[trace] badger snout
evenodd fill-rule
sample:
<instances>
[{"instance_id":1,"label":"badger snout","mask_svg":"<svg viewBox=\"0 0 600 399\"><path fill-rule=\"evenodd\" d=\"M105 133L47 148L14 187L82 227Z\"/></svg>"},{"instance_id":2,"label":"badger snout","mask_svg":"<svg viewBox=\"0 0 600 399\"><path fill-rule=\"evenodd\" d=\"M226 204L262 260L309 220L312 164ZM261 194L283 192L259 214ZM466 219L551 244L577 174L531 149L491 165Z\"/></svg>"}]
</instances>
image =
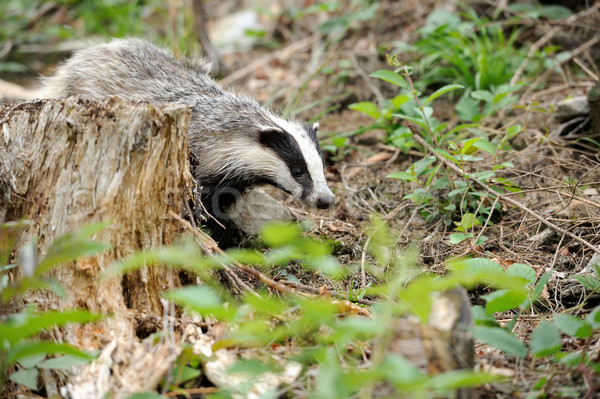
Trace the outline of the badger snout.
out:
<instances>
[{"instance_id":1,"label":"badger snout","mask_svg":"<svg viewBox=\"0 0 600 399\"><path fill-rule=\"evenodd\" d=\"M325 194L318 196L316 200L316 204L317 208L322 209L327 209L334 205L335 200L332 194Z\"/></svg>"}]
</instances>

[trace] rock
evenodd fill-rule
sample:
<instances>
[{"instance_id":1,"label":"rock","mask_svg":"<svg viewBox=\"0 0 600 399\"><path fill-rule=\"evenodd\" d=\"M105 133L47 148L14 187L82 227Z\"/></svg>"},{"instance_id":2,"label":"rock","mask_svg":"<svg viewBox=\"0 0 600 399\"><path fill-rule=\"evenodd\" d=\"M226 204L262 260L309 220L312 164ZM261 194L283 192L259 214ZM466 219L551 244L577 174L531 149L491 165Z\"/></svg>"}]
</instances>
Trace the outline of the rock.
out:
<instances>
[{"instance_id":1,"label":"rock","mask_svg":"<svg viewBox=\"0 0 600 399\"><path fill-rule=\"evenodd\" d=\"M554 113L555 118L559 120L564 121L571 119L578 116L586 115L590 113L590 107L586 96L581 96L572 98L559 102L556 109Z\"/></svg>"},{"instance_id":2,"label":"rock","mask_svg":"<svg viewBox=\"0 0 600 399\"><path fill-rule=\"evenodd\" d=\"M264 29L259 20L258 14L253 10L241 10L241 11L225 16L215 21L214 25L209 28L209 34L211 41L221 54L231 53L236 51L245 50L249 50L257 40L257 36L248 34L249 31L260 31Z\"/></svg>"},{"instance_id":3,"label":"rock","mask_svg":"<svg viewBox=\"0 0 600 399\"><path fill-rule=\"evenodd\" d=\"M254 189L246 194L233 205L227 212L236 226L245 233L249 235L257 235L266 223L278 221L292 221L294 218L290 210L278 201L270 196L261 189Z\"/></svg>"}]
</instances>

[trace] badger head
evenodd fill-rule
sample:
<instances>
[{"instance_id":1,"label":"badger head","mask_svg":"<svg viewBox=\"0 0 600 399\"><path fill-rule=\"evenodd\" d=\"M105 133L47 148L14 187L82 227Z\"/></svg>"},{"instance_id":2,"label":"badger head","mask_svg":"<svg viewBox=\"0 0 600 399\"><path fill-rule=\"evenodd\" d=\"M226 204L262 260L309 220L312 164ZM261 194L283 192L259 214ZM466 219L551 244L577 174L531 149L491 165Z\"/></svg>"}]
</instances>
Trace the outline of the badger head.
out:
<instances>
[{"instance_id":1,"label":"badger head","mask_svg":"<svg viewBox=\"0 0 600 399\"><path fill-rule=\"evenodd\" d=\"M323 209L330 208L334 203L334 197L325 180L322 156L317 138L318 124L306 125L293 121L289 121L276 117L272 117L269 124L261 127L258 138L262 150L256 152L256 160L266 173L271 184L291 194L308 205Z\"/></svg>"}]
</instances>

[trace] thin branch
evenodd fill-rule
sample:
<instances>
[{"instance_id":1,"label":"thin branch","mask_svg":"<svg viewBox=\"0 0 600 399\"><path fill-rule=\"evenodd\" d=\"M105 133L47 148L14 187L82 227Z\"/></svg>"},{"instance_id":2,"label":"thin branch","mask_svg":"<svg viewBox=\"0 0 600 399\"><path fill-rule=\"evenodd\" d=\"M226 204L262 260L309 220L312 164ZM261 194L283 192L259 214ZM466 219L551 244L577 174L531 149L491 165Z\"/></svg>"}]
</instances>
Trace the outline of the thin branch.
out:
<instances>
[{"instance_id":1,"label":"thin branch","mask_svg":"<svg viewBox=\"0 0 600 399\"><path fill-rule=\"evenodd\" d=\"M481 187L488 192L498 197L500 201L503 201L518 208L528 214L548 227L556 231L569 237L598 254L600 254L600 249L593 245L589 242L562 228L544 218L534 211L508 196L506 196L495 191L489 186L468 174L467 174L455 165L436 152L433 147L418 134L413 131L413 138L433 155L437 158L439 162L460 175L469 180L473 183Z\"/></svg>"}]
</instances>

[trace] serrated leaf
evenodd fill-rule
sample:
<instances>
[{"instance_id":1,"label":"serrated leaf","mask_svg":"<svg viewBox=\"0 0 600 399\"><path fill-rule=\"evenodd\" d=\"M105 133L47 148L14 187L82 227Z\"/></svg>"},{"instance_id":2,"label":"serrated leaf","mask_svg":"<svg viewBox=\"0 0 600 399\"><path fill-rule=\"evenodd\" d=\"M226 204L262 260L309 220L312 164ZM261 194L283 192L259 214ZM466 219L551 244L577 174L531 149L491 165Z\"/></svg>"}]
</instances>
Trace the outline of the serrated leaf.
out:
<instances>
[{"instance_id":1,"label":"serrated leaf","mask_svg":"<svg viewBox=\"0 0 600 399\"><path fill-rule=\"evenodd\" d=\"M561 338L559 333L553 325L544 320L542 320L537 328L532 333L530 337L530 347L533 353L539 357L543 357L558 352L561 348Z\"/></svg>"},{"instance_id":2,"label":"serrated leaf","mask_svg":"<svg viewBox=\"0 0 600 399\"><path fill-rule=\"evenodd\" d=\"M369 116L374 119L378 119L381 115L381 113L377 105L372 102L364 101L363 102L353 103L348 106L349 109L361 112Z\"/></svg>"},{"instance_id":3,"label":"serrated leaf","mask_svg":"<svg viewBox=\"0 0 600 399\"><path fill-rule=\"evenodd\" d=\"M38 369L32 368L34 369L26 369L15 372L10 375L10 380L16 383L24 386L32 390L37 390L37 380L39 373Z\"/></svg>"},{"instance_id":4,"label":"serrated leaf","mask_svg":"<svg viewBox=\"0 0 600 399\"><path fill-rule=\"evenodd\" d=\"M430 102L443 95L451 91L459 89L464 89L464 86L457 84L450 84L445 86L444 86L437 90L428 97L425 101L423 105L425 106L429 104Z\"/></svg>"},{"instance_id":5,"label":"serrated leaf","mask_svg":"<svg viewBox=\"0 0 600 399\"><path fill-rule=\"evenodd\" d=\"M594 291L600 290L600 280L592 276L586 275L574 275L574 278L587 289Z\"/></svg>"},{"instance_id":6,"label":"serrated leaf","mask_svg":"<svg viewBox=\"0 0 600 399\"><path fill-rule=\"evenodd\" d=\"M452 233L450 236L450 243L453 245L457 244L469 238L471 238L475 235L472 233L464 233L460 232L458 233Z\"/></svg>"},{"instance_id":7,"label":"serrated leaf","mask_svg":"<svg viewBox=\"0 0 600 399\"><path fill-rule=\"evenodd\" d=\"M511 276L522 277L529 282L527 285L530 285L534 283L537 277L536 272L529 266L525 264L515 263L508 267L506 271L507 275Z\"/></svg>"},{"instance_id":8,"label":"serrated leaf","mask_svg":"<svg viewBox=\"0 0 600 399\"><path fill-rule=\"evenodd\" d=\"M524 289L511 289L507 290L499 290L487 295L482 296L486 301L486 311L489 315L497 312L501 312L517 308L527 299L527 291Z\"/></svg>"},{"instance_id":9,"label":"serrated leaf","mask_svg":"<svg viewBox=\"0 0 600 399\"><path fill-rule=\"evenodd\" d=\"M387 70L379 70L370 74L369 76L391 83L402 88L409 89L409 86L404 78L397 73Z\"/></svg>"},{"instance_id":10,"label":"serrated leaf","mask_svg":"<svg viewBox=\"0 0 600 399\"><path fill-rule=\"evenodd\" d=\"M476 326L471 330L474 336L483 342L497 348L510 355L521 357L526 356L528 349L518 338L508 331L502 328L498 328L481 326Z\"/></svg>"},{"instance_id":11,"label":"serrated leaf","mask_svg":"<svg viewBox=\"0 0 600 399\"><path fill-rule=\"evenodd\" d=\"M563 313L555 315L553 322L563 333L580 338L588 338L592 334L593 330L591 325L585 321L579 318L568 314Z\"/></svg>"}]
</instances>

